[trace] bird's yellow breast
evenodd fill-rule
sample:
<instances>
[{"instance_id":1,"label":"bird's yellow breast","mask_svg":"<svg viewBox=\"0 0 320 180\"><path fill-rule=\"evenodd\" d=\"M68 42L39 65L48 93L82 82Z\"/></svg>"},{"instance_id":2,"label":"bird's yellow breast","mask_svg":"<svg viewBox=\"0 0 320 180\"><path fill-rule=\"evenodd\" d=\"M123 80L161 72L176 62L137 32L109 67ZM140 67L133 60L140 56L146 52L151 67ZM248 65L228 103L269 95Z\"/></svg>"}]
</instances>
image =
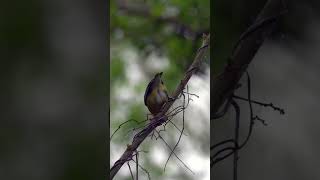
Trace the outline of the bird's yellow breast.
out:
<instances>
[{"instance_id":1,"label":"bird's yellow breast","mask_svg":"<svg viewBox=\"0 0 320 180\"><path fill-rule=\"evenodd\" d=\"M161 109L163 105L168 99L167 95L166 88L163 84L159 84L158 86L153 88L150 94L147 98L147 105L150 112L154 114L160 112Z\"/></svg>"}]
</instances>

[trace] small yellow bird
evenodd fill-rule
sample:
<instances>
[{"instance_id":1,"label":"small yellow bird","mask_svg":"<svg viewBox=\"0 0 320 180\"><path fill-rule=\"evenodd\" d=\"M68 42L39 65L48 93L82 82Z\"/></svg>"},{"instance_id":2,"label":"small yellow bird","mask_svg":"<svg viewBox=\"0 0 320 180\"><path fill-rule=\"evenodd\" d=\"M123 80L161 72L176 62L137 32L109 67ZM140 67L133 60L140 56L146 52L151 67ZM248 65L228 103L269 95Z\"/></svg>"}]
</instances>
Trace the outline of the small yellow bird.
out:
<instances>
[{"instance_id":1,"label":"small yellow bird","mask_svg":"<svg viewBox=\"0 0 320 180\"><path fill-rule=\"evenodd\" d=\"M161 73L157 73L153 79L151 80L146 89L144 97L144 102L147 107L152 114L155 115L161 111L163 105L167 102L169 98L167 90L161 78L163 72L159 72Z\"/></svg>"}]
</instances>

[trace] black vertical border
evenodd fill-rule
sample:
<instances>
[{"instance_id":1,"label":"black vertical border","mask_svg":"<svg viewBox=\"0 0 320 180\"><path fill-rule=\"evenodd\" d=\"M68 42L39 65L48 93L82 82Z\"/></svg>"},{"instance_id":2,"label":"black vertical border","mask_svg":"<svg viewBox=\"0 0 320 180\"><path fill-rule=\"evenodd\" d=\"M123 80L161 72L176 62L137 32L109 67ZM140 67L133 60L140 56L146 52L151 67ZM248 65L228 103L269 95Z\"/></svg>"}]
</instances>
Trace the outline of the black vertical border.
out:
<instances>
[{"instance_id":1,"label":"black vertical border","mask_svg":"<svg viewBox=\"0 0 320 180\"><path fill-rule=\"evenodd\" d=\"M210 54L210 89L210 139L210 147L212 146L211 139L213 136L213 130L211 122L211 115L212 117L211 110L211 99L212 95L211 93L212 85L214 70L213 64L215 63L211 62L215 60L213 59L214 37L215 36L214 29L214 1L210 1L210 48L209 46ZM210 167L209 165L210 171L210 179L213 179L213 175ZM210 155L209 159L211 157L211 153L210 151Z\"/></svg>"},{"instance_id":2,"label":"black vertical border","mask_svg":"<svg viewBox=\"0 0 320 180\"><path fill-rule=\"evenodd\" d=\"M105 179L109 179L110 163L110 143L109 139L110 129L110 1L108 0L106 0L106 11L105 15L106 31L106 63L107 75L106 73L107 80L106 84L107 88L106 92L107 100L106 105L107 103L106 111L107 117L106 122L107 120L106 134L106 138L104 142L106 143L106 163L106 175Z\"/></svg>"}]
</instances>

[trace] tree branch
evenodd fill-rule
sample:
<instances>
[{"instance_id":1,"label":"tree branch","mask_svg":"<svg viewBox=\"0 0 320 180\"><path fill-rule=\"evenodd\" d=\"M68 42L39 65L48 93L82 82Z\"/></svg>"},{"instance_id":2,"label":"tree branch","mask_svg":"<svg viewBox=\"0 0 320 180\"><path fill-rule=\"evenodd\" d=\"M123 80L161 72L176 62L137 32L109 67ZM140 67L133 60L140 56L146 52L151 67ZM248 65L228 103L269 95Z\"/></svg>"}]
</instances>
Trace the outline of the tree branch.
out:
<instances>
[{"instance_id":1,"label":"tree branch","mask_svg":"<svg viewBox=\"0 0 320 180\"><path fill-rule=\"evenodd\" d=\"M210 109L211 115L216 115L218 111L223 103L231 96L234 90L237 86L240 79L250 63L254 57L256 53L263 43L266 38L275 30L276 21L279 16L283 14L286 10L284 5L281 0L268 0L268 1L258 16L255 21L241 36L239 40L236 44L236 46L230 58L230 60L222 73L216 77L212 78L211 85L211 107ZM213 132L212 128L210 132Z\"/></svg>"},{"instance_id":2,"label":"tree branch","mask_svg":"<svg viewBox=\"0 0 320 180\"><path fill-rule=\"evenodd\" d=\"M164 123L168 120L168 116L167 118L166 113L170 108L174 102L183 91L183 90L187 84L192 75L199 70L200 66L206 50L209 47L210 43L210 34L208 35L204 35L203 40L202 46L198 49L197 53L193 62L185 74L183 79L181 81L172 95L173 101L168 101L164 106L161 112L151 119L150 122L147 127L146 127L134 136L132 144L127 146L127 148L120 158L120 159L116 161L110 170L110 179L114 179L113 178L117 173L124 163L131 159L132 159L133 153L134 152L136 151L139 146L151 132Z\"/></svg>"},{"instance_id":3,"label":"tree branch","mask_svg":"<svg viewBox=\"0 0 320 180\"><path fill-rule=\"evenodd\" d=\"M210 96L211 94L210 108L211 120L221 117L227 110L230 99L231 98L231 102L236 111L237 119L236 117L235 140L226 140L211 147L211 150L221 145L224 145L231 142L235 144L235 147L227 147L220 150L211 157L211 167L218 162L219 162L228 157L234 153L234 179L237 179L237 157L238 159L237 151L243 147L246 143L251 134L253 120L255 119L252 114L252 110L250 92L250 80L248 75L248 100L250 107L250 126L249 133L244 143L240 145L238 144L239 126L239 106L232 100L232 96L235 90L238 86L238 83L243 74L247 69L254 57L256 53L263 43L266 38L275 30L277 19L286 12L285 6L281 0L268 0L264 7L252 25L241 35L239 40L235 45L227 65L221 74L211 79L211 89ZM213 137L214 129L214 123L211 123L211 137ZM219 158L218 154L230 152ZM227 105L223 108L222 107L223 103ZM219 114L219 109L224 109Z\"/></svg>"}]
</instances>

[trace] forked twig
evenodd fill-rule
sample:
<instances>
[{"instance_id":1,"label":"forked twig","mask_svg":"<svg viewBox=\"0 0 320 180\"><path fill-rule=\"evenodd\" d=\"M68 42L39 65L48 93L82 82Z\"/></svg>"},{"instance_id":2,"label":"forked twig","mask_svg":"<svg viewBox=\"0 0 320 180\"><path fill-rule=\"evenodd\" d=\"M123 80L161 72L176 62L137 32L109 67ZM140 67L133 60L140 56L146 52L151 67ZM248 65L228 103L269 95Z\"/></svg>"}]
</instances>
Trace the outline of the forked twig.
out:
<instances>
[{"instance_id":1,"label":"forked twig","mask_svg":"<svg viewBox=\"0 0 320 180\"><path fill-rule=\"evenodd\" d=\"M172 154L178 145L181 139L184 129L184 116L185 110L184 112L185 106L184 108L185 104L185 96L186 95L182 94L184 98L183 103L183 109L182 107L183 111L182 115L183 117L182 116L183 125L182 130L179 136L179 138L177 142L174 147L170 153L170 154L166 162L164 167L164 171L165 171L167 164Z\"/></svg>"},{"instance_id":2,"label":"forked twig","mask_svg":"<svg viewBox=\"0 0 320 180\"><path fill-rule=\"evenodd\" d=\"M269 107L276 111L279 111L281 115L285 114L285 113L284 109L281 108L273 105L273 103L263 103L258 101L252 100L251 101L252 103L260 105L260 106ZM249 101L249 99L245 98L235 95L233 97L240 100Z\"/></svg>"},{"instance_id":3,"label":"forked twig","mask_svg":"<svg viewBox=\"0 0 320 180\"><path fill-rule=\"evenodd\" d=\"M110 138L110 142L112 138L117 131L125 124L129 122L133 121L137 123L140 123L138 121L133 119L130 119L120 124L117 129L113 132Z\"/></svg>"},{"instance_id":4,"label":"forked twig","mask_svg":"<svg viewBox=\"0 0 320 180\"><path fill-rule=\"evenodd\" d=\"M184 162L180 159L174 151L172 151L172 149L169 145L163 138L159 133L160 132L155 131L158 133L159 137L165 144L170 151L174 153L172 154L188 169L191 173L195 174Z\"/></svg>"},{"instance_id":5,"label":"forked twig","mask_svg":"<svg viewBox=\"0 0 320 180\"><path fill-rule=\"evenodd\" d=\"M142 123L147 121L148 120L140 121L140 122L134 119L130 119L120 124L117 129L113 132L110 138L110 142L112 138L115 134L121 127L127 123L131 122L132 121L136 122L137 124L138 125ZM145 126L144 124L143 128ZM135 129L134 127L133 129Z\"/></svg>"}]
</instances>

